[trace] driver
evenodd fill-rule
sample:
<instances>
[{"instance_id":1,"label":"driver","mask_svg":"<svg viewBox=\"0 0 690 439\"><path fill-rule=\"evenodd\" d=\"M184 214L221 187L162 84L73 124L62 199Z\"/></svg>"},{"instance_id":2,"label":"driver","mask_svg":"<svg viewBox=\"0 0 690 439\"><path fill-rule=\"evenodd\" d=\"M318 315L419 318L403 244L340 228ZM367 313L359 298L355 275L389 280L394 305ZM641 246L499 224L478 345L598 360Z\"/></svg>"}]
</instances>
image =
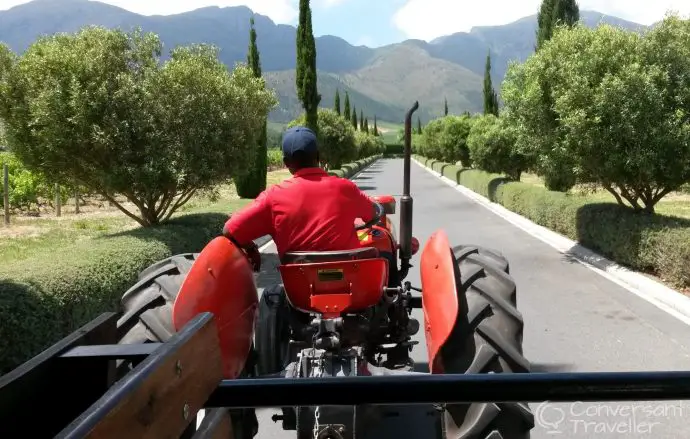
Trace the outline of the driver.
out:
<instances>
[{"instance_id":1,"label":"driver","mask_svg":"<svg viewBox=\"0 0 690 439\"><path fill-rule=\"evenodd\" d=\"M282 142L283 160L293 177L265 190L249 205L232 215L224 226L223 235L247 252L255 271L260 270L261 258L254 240L269 234L274 239L280 259L286 252L305 251L334 251L355 249L361 247L353 224L358 217L367 223L376 217L376 209L373 201L350 180L329 175L319 167L319 156L316 135L311 129L298 126L289 129L284 133Z\"/></svg>"}]
</instances>

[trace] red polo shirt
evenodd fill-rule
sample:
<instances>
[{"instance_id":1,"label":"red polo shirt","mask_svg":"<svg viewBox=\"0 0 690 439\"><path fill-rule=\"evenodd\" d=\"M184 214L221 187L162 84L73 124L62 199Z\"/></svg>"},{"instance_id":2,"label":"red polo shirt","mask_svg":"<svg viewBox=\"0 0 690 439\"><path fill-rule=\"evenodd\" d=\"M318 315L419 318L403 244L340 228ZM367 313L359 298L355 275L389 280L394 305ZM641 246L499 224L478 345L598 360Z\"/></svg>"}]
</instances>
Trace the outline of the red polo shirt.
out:
<instances>
[{"instance_id":1,"label":"red polo shirt","mask_svg":"<svg viewBox=\"0 0 690 439\"><path fill-rule=\"evenodd\" d=\"M296 172L293 177L269 188L258 196L252 203L231 216L226 225L226 229L240 245L247 245L250 241L269 234L276 244L279 256L292 251L330 251L356 249L360 246L354 227L355 219L360 218L366 222L374 218L373 202L350 180L329 175L321 168L306 168Z\"/></svg>"}]
</instances>

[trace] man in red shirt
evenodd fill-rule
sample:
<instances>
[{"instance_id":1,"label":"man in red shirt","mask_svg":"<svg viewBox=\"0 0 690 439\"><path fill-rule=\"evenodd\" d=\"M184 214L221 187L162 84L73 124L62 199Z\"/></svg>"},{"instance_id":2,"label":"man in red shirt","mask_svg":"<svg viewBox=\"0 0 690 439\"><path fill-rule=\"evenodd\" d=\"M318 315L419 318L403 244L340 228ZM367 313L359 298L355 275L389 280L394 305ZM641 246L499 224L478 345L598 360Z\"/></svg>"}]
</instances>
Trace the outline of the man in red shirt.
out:
<instances>
[{"instance_id":1,"label":"man in red shirt","mask_svg":"<svg viewBox=\"0 0 690 439\"><path fill-rule=\"evenodd\" d=\"M359 242L353 223L358 217L367 223L377 217L373 201L350 180L329 175L319 167L319 158L316 134L311 129L304 127L293 127L284 133L282 145L284 162L293 177L262 192L251 204L232 215L225 225L223 234L239 246L246 250L256 270L260 267L260 255L253 240L269 234L273 239L281 259L286 252L303 251L331 251L355 249L359 247Z\"/></svg>"}]
</instances>

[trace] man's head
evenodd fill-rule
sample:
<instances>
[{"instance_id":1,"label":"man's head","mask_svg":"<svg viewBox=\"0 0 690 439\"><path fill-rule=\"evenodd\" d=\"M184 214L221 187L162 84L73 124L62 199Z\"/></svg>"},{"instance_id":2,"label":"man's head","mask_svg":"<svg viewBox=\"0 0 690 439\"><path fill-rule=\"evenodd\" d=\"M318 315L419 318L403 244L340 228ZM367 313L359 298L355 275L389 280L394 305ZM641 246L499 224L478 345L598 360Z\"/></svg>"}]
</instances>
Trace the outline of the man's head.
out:
<instances>
[{"instance_id":1,"label":"man's head","mask_svg":"<svg viewBox=\"0 0 690 439\"><path fill-rule=\"evenodd\" d=\"M288 168L292 174L303 168L318 167L319 160L317 136L310 128L300 126L290 128L284 133L282 143L283 159L284 163Z\"/></svg>"}]
</instances>

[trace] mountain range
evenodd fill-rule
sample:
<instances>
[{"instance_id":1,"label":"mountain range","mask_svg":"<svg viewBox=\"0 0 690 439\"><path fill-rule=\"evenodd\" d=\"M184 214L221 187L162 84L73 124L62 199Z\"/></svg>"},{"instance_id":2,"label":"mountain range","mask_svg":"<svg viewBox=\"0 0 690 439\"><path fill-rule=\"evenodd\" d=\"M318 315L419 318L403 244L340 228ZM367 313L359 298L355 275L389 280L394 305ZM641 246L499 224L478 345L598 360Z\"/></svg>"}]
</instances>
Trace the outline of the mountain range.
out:
<instances>
[{"instance_id":1,"label":"mountain range","mask_svg":"<svg viewBox=\"0 0 690 439\"><path fill-rule=\"evenodd\" d=\"M524 61L535 49L536 14L502 26L484 26L438 38L432 41L410 40L377 48L353 45L339 37L327 35L316 38L318 85L323 107L332 107L336 89L349 93L351 103L368 117L397 123L403 120L405 110L417 99L420 103L419 117L425 122L442 114L445 98L451 113L473 112L482 110L482 87L486 54L491 53L493 85L498 89L511 60ZM247 7L207 7L176 15L162 16L142 16L114 6L89 0L35 0L0 13L0 40L19 54L41 35L62 32L74 32L87 25L93 25L130 30L136 27L159 34L167 50L179 44L207 43L219 46L221 61L232 67L237 62L245 62L249 38L249 20L254 16L263 71L268 85L276 90L281 104L269 116L272 122L287 122L298 116L302 109L295 92L295 27L275 23L268 17L254 13ZM606 23L632 30L644 29L643 25L592 11L581 11L581 19L588 26Z\"/></svg>"}]
</instances>

